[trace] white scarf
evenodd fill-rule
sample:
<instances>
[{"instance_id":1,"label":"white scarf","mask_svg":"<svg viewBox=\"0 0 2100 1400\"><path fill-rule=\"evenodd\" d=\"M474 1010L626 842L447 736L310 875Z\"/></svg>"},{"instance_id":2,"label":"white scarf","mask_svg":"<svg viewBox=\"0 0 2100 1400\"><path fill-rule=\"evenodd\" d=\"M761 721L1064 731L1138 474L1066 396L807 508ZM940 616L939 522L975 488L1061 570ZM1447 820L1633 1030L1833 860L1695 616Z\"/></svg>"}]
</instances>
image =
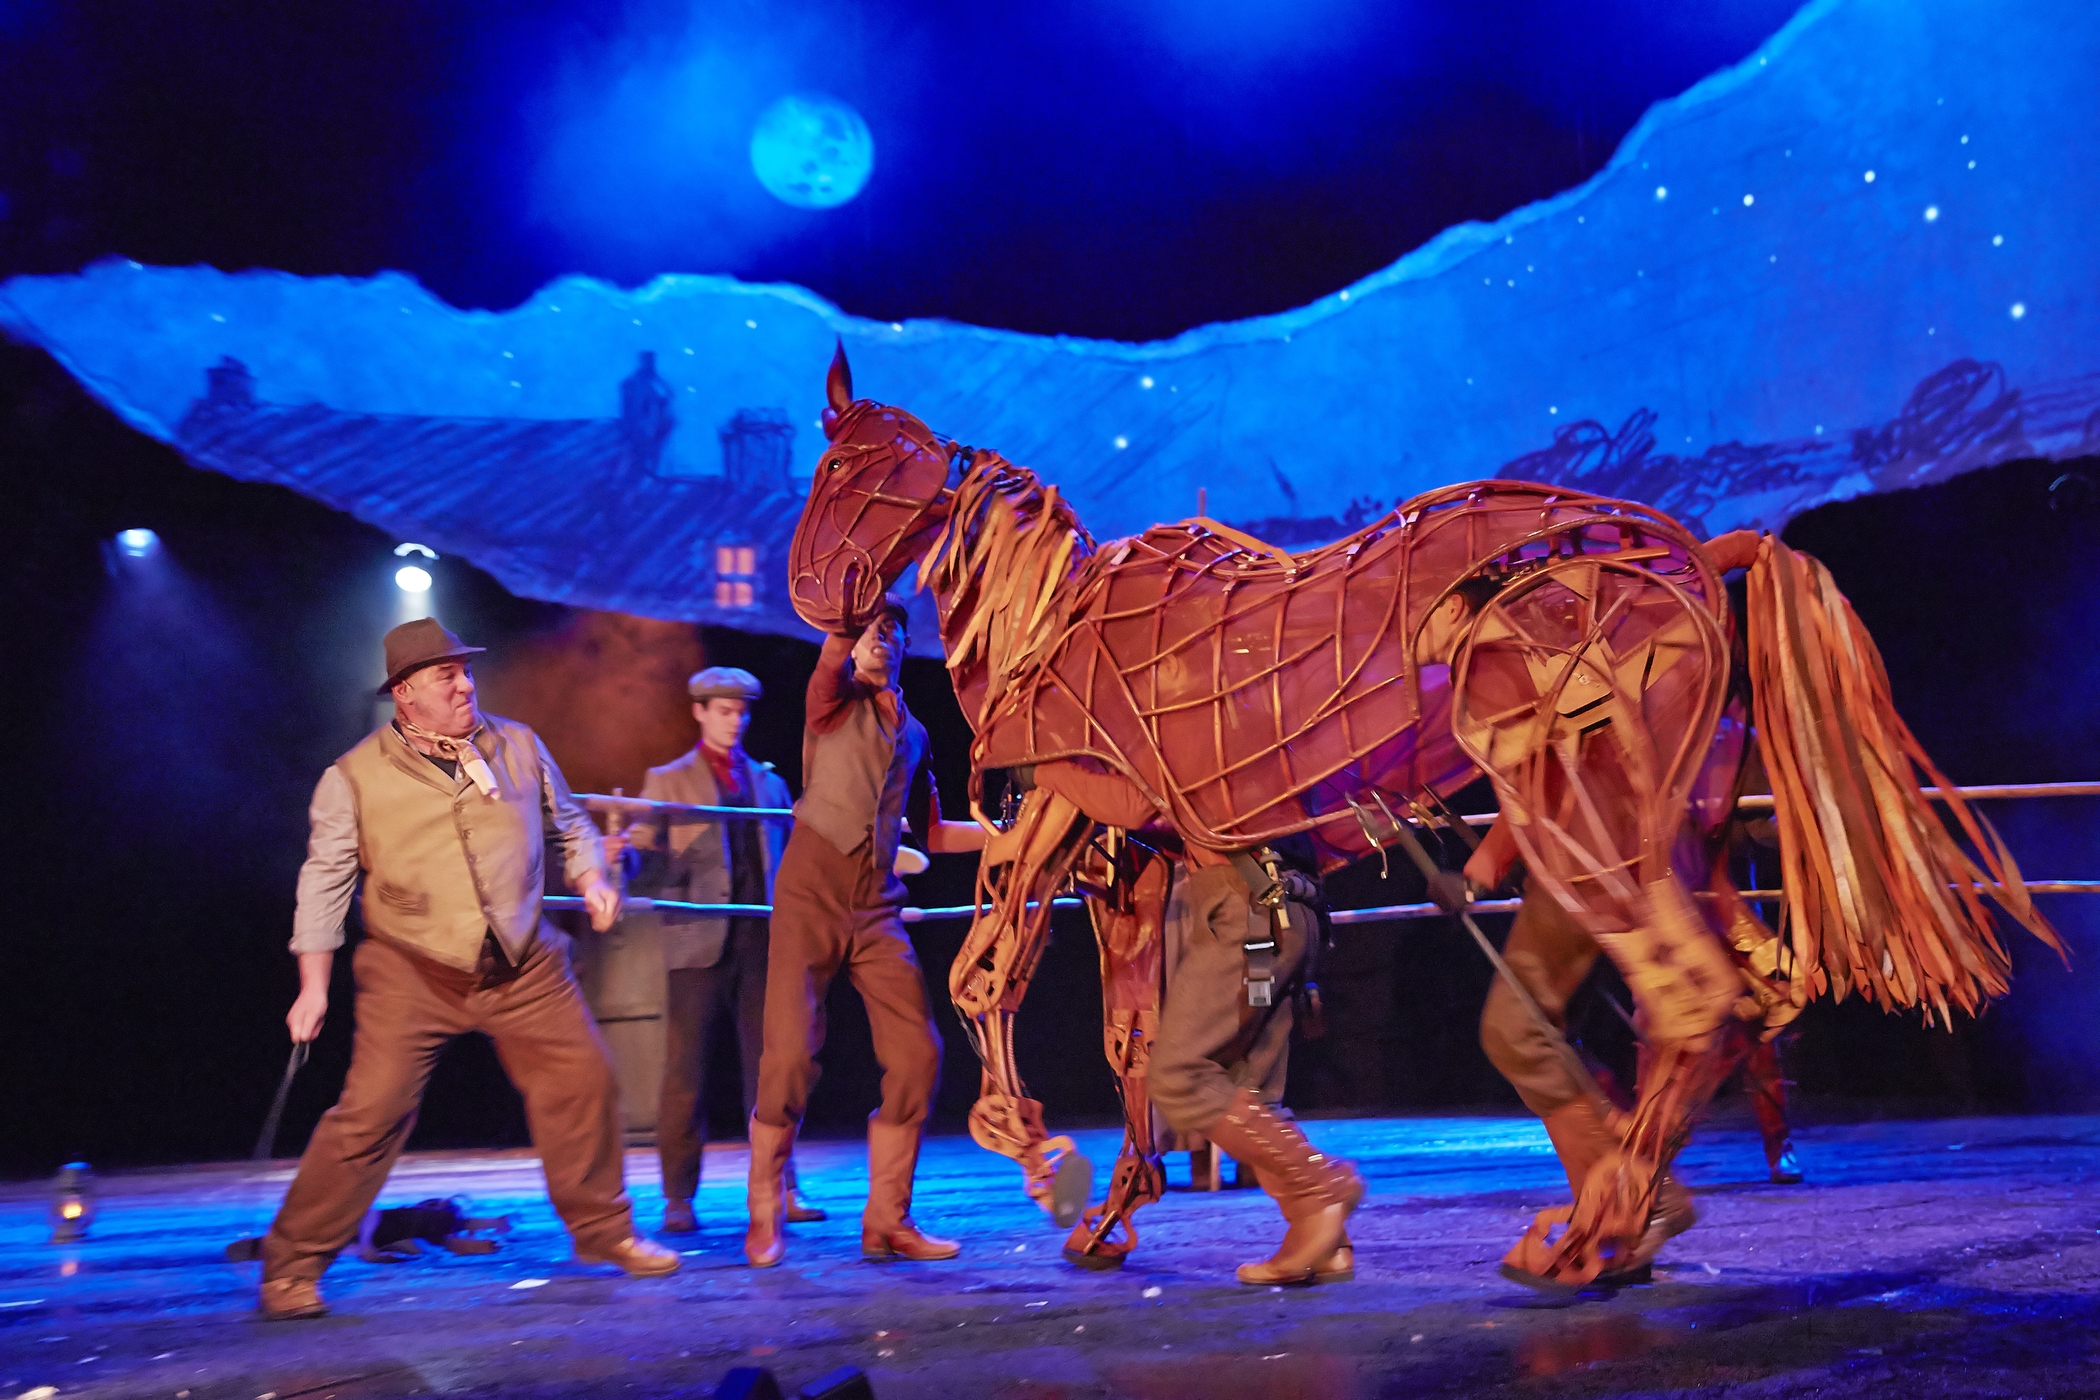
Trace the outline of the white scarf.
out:
<instances>
[{"instance_id":1,"label":"white scarf","mask_svg":"<svg viewBox=\"0 0 2100 1400\"><path fill-rule=\"evenodd\" d=\"M497 791L497 783L484 757L472 741L485 727L479 723L467 736L457 738L434 734L398 716L396 722L404 734L435 749L438 756L457 763L484 796L491 796Z\"/></svg>"}]
</instances>

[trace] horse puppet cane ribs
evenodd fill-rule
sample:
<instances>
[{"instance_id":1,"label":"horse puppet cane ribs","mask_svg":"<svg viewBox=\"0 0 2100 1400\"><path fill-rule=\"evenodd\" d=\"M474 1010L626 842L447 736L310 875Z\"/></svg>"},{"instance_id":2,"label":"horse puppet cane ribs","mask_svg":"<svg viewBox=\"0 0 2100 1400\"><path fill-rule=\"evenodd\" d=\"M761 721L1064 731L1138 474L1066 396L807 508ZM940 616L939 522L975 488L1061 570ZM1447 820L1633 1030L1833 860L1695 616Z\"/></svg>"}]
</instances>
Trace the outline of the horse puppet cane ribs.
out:
<instances>
[{"instance_id":1,"label":"horse puppet cane ribs","mask_svg":"<svg viewBox=\"0 0 2100 1400\"><path fill-rule=\"evenodd\" d=\"M984 773L1033 767L1037 784L979 868L979 913L951 976L951 991L984 1061L983 1096L970 1122L979 1143L1020 1161L1029 1193L1048 1207L1066 1142L1050 1137L1012 1059L1011 1026L1047 935L1051 897L1074 877L1097 911L1112 1067L1120 1077L1129 1125L1110 1198L1072 1231L1068 1257L1111 1266L1135 1243L1129 1217L1160 1191L1144 1087L1147 1036L1158 1015L1158 930L1167 883L1143 831L1223 857L1306 832L1326 869L1377 853L1480 773L1490 777L1530 873L1614 959L1635 995L1645 1041L1636 1105L1566 1211L1544 1213L1507 1261L1529 1280L1575 1286L1640 1264L1657 1191L1692 1119L1741 1051L1820 991L1862 990L1891 1006L1965 1004L2003 990L2006 960L1978 896L1988 895L2053 945L1996 836L1959 811L1982 868L1960 852L1907 780L1924 758L1892 712L1871 642L1815 563L1767 539L1751 568L1751 646L1757 725L1801 755L1775 784L1787 869L1808 872L1785 906L1786 941L1757 922L1691 839L1693 794L1728 787L1741 746L1723 742L1731 618L1715 563L1683 526L1651 508L1518 481L1483 482L1432 490L1328 547L1293 555L1204 517L1097 547L1055 488L999 456L944 440L904 410L854 398L842 350L829 378L828 437L791 554L790 594L804 619L829 632L852 628L911 564L935 597L949 672L973 732L971 800L980 821ZM1834 796L1815 756L1858 740L1881 762ZM1878 928L1851 905L1833 866L1872 870Z\"/></svg>"}]
</instances>

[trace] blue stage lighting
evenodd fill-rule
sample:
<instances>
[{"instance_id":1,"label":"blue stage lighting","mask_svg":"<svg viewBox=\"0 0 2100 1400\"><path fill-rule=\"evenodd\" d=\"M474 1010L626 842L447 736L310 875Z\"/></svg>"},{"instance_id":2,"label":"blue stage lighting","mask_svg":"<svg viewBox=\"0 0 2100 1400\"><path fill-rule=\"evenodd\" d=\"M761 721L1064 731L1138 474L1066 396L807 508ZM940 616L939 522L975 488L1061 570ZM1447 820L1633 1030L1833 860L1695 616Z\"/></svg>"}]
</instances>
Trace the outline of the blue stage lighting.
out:
<instances>
[{"instance_id":1,"label":"blue stage lighting","mask_svg":"<svg viewBox=\"0 0 2100 1400\"><path fill-rule=\"evenodd\" d=\"M869 127L857 112L841 101L817 94L798 94L781 98L762 112L751 137L750 156L754 172L767 190L786 204L806 208L832 208L849 202L865 187L872 170L874 146Z\"/></svg>"},{"instance_id":2,"label":"blue stage lighting","mask_svg":"<svg viewBox=\"0 0 2100 1400\"><path fill-rule=\"evenodd\" d=\"M116 537L117 545L124 554L137 558L147 557L159 549L160 542L156 532L145 528L129 528L119 532Z\"/></svg>"}]
</instances>

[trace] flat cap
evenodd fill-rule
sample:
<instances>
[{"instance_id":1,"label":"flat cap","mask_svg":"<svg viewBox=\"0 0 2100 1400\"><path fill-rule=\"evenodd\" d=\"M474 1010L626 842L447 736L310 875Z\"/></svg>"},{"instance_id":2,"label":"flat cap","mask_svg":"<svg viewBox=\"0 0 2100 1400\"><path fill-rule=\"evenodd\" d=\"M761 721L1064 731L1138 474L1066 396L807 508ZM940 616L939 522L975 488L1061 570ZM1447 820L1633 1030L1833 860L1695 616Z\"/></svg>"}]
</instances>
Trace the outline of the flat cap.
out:
<instances>
[{"instance_id":1,"label":"flat cap","mask_svg":"<svg viewBox=\"0 0 2100 1400\"><path fill-rule=\"evenodd\" d=\"M709 667L690 676L688 684L688 694L696 703L715 698L733 698L753 702L762 698L763 688L758 679L748 671L734 667Z\"/></svg>"}]
</instances>

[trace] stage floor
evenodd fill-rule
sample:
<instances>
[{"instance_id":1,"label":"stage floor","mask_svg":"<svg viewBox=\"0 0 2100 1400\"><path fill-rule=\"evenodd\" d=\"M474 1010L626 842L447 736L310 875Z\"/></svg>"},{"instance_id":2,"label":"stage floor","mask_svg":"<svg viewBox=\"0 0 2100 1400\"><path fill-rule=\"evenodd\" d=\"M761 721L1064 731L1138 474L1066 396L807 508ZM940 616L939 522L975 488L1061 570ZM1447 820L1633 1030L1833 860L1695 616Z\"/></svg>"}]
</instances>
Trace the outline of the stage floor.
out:
<instances>
[{"instance_id":1,"label":"stage floor","mask_svg":"<svg viewBox=\"0 0 2100 1400\"><path fill-rule=\"evenodd\" d=\"M519 1223L501 1253L372 1266L346 1256L325 1280L334 1315L314 1322L263 1324L252 1313L258 1266L225 1263L223 1244L264 1227L289 1175L289 1163L143 1172L103 1177L92 1241L49 1246L42 1185L0 1187L0 1400L48 1386L69 1397L281 1400L394 1396L704 1396L731 1365L770 1365L789 1391L844 1363L866 1368L881 1399L1047 1400L1084 1397L1327 1400L1382 1396L1828 1395L2100 1396L2100 1117L1894 1122L1808 1129L1796 1136L1809 1184L1770 1187L1754 1133L1706 1131L1682 1160L1705 1219L1664 1251L1655 1284L1604 1300L1557 1304L1500 1280L1494 1265L1534 1210L1566 1190L1536 1122L1494 1118L1329 1121L1308 1125L1317 1143L1362 1163L1372 1191L1355 1219L1357 1282L1292 1292L1237 1287L1230 1270L1279 1236L1274 1208L1257 1191L1175 1192L1142 1214L1143 1244L1121 1273L1083 1274L1060 1261L1060 1232L1018 1193L1016 1168L957 1137L928 1143L915 1212L926 1227L967 1242L956 1262L873 1266L857 1258L859 1145L811 1143L800 1154L804 1188L833 1218L795 1229L786 1265L760 1273L741 1264L743 1152L713 1149L684 1272L650 1282L572 1263L529 1154L417 1155L398 1168L381 1204L459 1193ZM626 1170L645 1225L659 1213L652 1154L632 1153ZM1103 1182L1116 1135L1080 1134Z\"/></svg>"}]
</instances>

